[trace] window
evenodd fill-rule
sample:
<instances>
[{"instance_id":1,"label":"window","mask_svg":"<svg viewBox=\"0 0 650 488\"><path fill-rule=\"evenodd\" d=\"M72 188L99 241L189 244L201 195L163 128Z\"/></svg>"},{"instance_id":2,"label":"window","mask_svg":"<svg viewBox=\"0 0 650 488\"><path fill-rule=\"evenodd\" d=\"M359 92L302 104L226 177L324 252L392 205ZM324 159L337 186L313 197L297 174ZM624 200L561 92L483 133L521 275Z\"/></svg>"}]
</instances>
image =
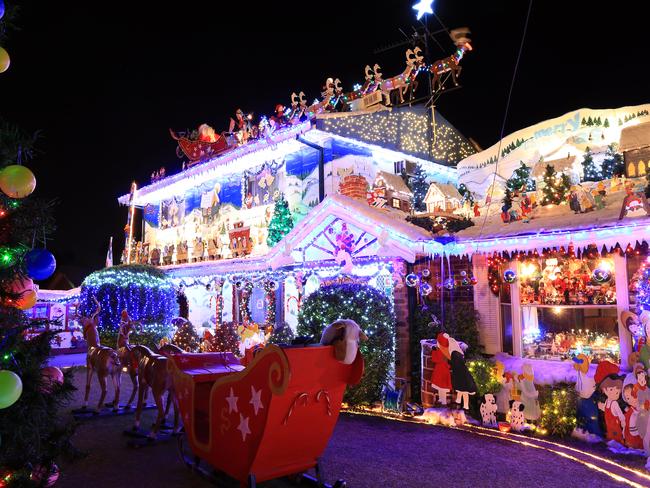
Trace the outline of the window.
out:
<instances>
[{"instance_id":1,"label":"window","mask_svg":"<svg viewBox=\"0 0 650 488\"><path fill-rule=\"evenodd\" d=\"M400 201L399 199L393 198L392 200L392 204L393 208L397 208L397 209L401 208Z\"/></svg>"}]
</instances>

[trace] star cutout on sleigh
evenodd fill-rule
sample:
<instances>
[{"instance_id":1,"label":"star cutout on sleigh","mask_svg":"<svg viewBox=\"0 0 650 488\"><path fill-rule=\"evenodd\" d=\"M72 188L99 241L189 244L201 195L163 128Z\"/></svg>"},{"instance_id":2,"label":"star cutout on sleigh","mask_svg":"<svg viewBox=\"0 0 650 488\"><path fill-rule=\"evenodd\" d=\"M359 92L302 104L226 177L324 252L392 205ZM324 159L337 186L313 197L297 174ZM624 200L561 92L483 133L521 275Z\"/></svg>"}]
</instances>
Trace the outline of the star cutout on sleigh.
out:
<instances>
[{"instance_id":1,"label":"star cutout on sleigh","mask_svg":"<svg viewBox=\"0 0 650 488\"><path fill-rule=\"evenodd\" d=\"M241 431L242 437L242 441L245 442L246 436L250 434L251 434L248 423L249 422L249 418L244 416L240 414L240 422L238 427L236 429Z\"/></svg>"},{"instance_id":2,"label":"star cutout on sleigh","mask_svg":"<svg viewBox=\"0 0 650 488\"><path fill-rule=\"evenodd\" d=\"M251 399L249 403L253 405L254 409L255 415L257 415L259 410L264 408L261 400L261 396L262 390L256 391L254 387L255 386L251 386Z\"/></svg>"},{"instance_id":3,"label":"star cutout on sleigh","mask_svg":"<svg viewBox=\"0 0 650 488\"><path fill-rule=\"evenodd\" d=\"M230 395L226 398L227 404L228 402L229 412L227 413L238 412L238 408L237 405L238 397L234 396L234 392L232 386L230 390Z\"/></svg>"},{"instance_id":4,"label":"star cutout on sleigh","mask_svg":"<svg viewBox=\"0 0 650 488\"><path fill-rule=\"evenodd\" d=\"M414 5L413 5L412 9L417 10L416 19L420 20L424 14L433 14L432 5L434 0L420 0L420 2Z\"/></svg>"}]
</instances>

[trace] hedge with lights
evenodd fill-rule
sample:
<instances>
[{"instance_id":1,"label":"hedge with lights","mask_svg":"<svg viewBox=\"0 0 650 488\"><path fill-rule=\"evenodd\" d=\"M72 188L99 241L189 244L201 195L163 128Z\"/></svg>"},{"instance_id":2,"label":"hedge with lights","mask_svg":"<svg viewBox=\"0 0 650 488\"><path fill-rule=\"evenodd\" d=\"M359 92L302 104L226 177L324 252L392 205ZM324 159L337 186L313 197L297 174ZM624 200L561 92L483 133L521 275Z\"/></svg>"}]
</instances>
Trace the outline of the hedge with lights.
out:
<instances>
[{"instance_id":1,"label":"hedge with lights","mask_svg":"<svg viewBox=\"0 0 650 488\"><path fill-rule=\"evenodd\" d=\"M84 281L81 288L79 310L82 315L91 315L96 307L93 297L101 303L98 328L103 345L115 347L119 327L121 311L126 309L132 320L141 322L143 331L135 333L132 337L133 342L151 347L157 345L161 338L169 336L171 319L178 315L178 307L176 290L170 279L161 271L155 267L143 265L123 265L107 268L90 274Z\"/></svg>"},{"instance_id":2,"label":"hedge with lights","mask_svg":"<svg viewBox=\"0 0 650 488\"><path fill-rule=\"evenodd\" d=\"M382 387L388 381L394 358L395 315L390 299L380 291L370 286L357 284L334 284L321 287L304 299L299 315L298 335L311 337L318 342L325 327L336 320L343 318L355 320L368 337L368 341L362 343L360 347L365 363L365 372L361 382L356 386L348 388L344 400L353 406L370 405L379 400Z\"/></svg>"}]
</instances>

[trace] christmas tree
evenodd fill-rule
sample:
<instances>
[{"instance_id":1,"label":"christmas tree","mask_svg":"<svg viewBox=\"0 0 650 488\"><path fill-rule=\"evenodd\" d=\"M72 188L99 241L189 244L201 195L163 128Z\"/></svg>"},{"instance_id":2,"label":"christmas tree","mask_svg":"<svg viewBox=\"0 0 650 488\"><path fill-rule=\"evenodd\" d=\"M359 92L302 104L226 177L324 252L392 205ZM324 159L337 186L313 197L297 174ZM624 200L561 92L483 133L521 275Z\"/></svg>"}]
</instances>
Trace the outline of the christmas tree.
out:
<instances>
[{"instance_id":1,"label":"christmas tree","mask_svg":"<svg viewBox=\"0 0 650 488\"><path fill-rule=\"evenodd\" d=\"M422 169L420 165L418 164L413 175L409 179L409 186L413 194L413 209L416 211L426 211L426 206L424 201L429 187L429 185L426 180L426 174Z\"/></svg>"},{"instance_id":2,"label":"christmas tree","mask_svg":"<svg viewBox=\"0 0 650 488\"><path fill-rule=\"evenodd\" d=\"M624 167L623 158L621 154L617 152L617 144L610 144L607 149L605 157L602 164L602 179L609 179L616 175L620 175L624 173Z\"/></svg>"},{"instance_id":3,"label":"christmas tree","mask_svg":"<svg viewBox=\"0 0 650 488\"><path fill-rule=\"evenodd\" d=\"M269 338L267 342L270 344L283 345L290 345L295 337L294 333L290 326L286 322L280 327L275 327Z\"/></svg>"},{"instance_id":4,"label":"christmas tree","mask_svg":"<svg viewBox=\"0 0 650 488\"><path fill-rule=\"evenodd\" d=\"M60 369L46 365L50 352L53 333L45 332L32 336L30 328L43 329L52 322L45 320L31 321L24 311L33 307L37 299L33 280L44 280L52 275L56 266L54 256L44 249L45 239L55 230L50 203L30 196L36 185L34 174L23 165L35 156L35 137L0 117L0 243L0 361L0 487L29 487L44 486L44 479L57 479L59 470L55 462L62 454L74 452L69 440L74 430L59 412L66 405L73 390L70 373L62 373ZM15 7L0 15L0 44L4 44L9 28L15 25Z\"/></svg>"},{"instance_id":5,"label":"christmas tree","mask_svg":"<svg viewBox=\"0 0 650 488\"><path fill-rule=\"evenodd\" d=\"M239 354L239 337L236 325L232 322L227 322L218 327L217 327L213 336L206 340L207 344L204 344L203 350L206 352L230 352L234 354Z\"/></svg>"},{"instance_id":6,"label":"christmas tree","mask_svg":"<svg viewBox=\"0 0 650 488\"><path fill-rule=\"evenodd\" d=\"M535 191L535 181L530 177L531 169L522 162L520 162L520 167L514 171L511 177L506 181L506 187L513 193L525 191Z\"/></svg>"},{"instance_id":7,"label":"christmas tree","mask_svg":"<svg viewBox=\"0 0 650 488\"><path fill-rule=\"evenodd\" d=\"M293 221L288 203L282 193L279 198L276 200L273 215L269 224L267 242L268 247L272 247L280 241L293 227Z\"/></svg>"},{"instance_id":8,"label":"christmas tree","mask_svg":"<svg viewBox=\"0 0 650 488\"><path fill-rule=\"evenodd\" d=\"M583 181L599 181L603 179L600 169L598 168L593 160L592 154L589 147L587 147L584 155L582 163L583 173Z\"/></svg>"},{"instance_id":9,"label":"christmas tree","mask_svg":"<svg viewBox=\"0 0 650 488\"><path fill-rule=\"evenodd\" d=\"M176 345L187 352L198 352L200 344L200 339L192 323L182 317L178 317L171 322L177 327L172 339L172 344Z\"/></svg>"},{"instance_id":10,"label":"christmas tree","mask_svg":"<svg viewBox=\"0 0 650 488\"><path fill-rule=\"evenodd\" d=\"M461 183L458 188L458 191L460 195L461 195L463 199L463 204L465 201L469 201L470 205L474 205L475 199L474 194L468 189L464 183Z\"/></svg>"},{"instance_id":11,"label":"christmas tree","mask_svg":"<svg viewBox=\"0 0 650 488\"><path fill-rule=\"evenodd\" d=\"M542 205L559 204L565 201L571 186L571 183L567 175L563 174L557 174L552 165L547 165L545 172L543 176L544 186L542 189Z\"/></svg>"}]
</instances>

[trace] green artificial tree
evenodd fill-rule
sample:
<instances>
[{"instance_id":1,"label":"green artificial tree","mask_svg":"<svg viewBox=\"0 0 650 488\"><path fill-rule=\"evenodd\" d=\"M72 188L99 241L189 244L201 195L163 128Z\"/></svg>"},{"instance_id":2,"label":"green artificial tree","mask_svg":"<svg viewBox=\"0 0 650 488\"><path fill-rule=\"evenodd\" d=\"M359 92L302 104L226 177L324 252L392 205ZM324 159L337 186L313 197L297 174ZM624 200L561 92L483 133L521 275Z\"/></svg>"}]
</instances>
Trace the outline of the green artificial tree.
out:
<instances>
[{"instance_id":1,"label":"green artificial tree","mask_svg":"<svg viewBox=\"0 0 650 488\"><path fill-rule=\"evenodd\" d=\"M268 343L278 345L290 345L295 337L294 333L290 326L286 322L280 327L274 327L272 332L267 342Z\"/></svg>"},{"instance_id":2,"label":"green artificial tree","mask_svg":"<svg viewBox=\"0 0 650 488\"><path fill-rule=\"evenodd\" d=\"M502 202L504 207L509 209L512 205L512 200L513 196L512 192L509 187L506 186L503 199Z\"/></svg>"},{"instance_id":3,"label":"green artificial tree","mask_svg":"<svg viewBox=\"0 0 650 488\"><path fill-rule=\"evenodd\" d=\"M227 322L216 328L214 335L205 341L202 347L204 352L229 352L239 355L239 336L237 332L237 325L232 322Z\"/></svg>"},{"instance_id":4,"label":"green artificial tree","mask_svg":"<svg viewBox=\"0 0 650 488\"><path fill-rule=\"evenodd\" d=\"M171 322L176 322L177 328L172 338L172 344L176 345L186 352L198 352L200 345L200 338L193 324L187 320L182 320L178 318Z\"/></svg>"},{"instance_id":5,"label":"green artificial tree","mask_svg":"<svg viewBox=\"0 0 650 488\"><path fill-rule=\"evenodd\" d=\"M603 124L604 129L605 128L609 128L610 126L609 120L606 118Z\"/></svg>"},{"instance_id":6,"label":"green artificial tree","mask_svg":"<svg viewBox=\"0 0 650 488\"><path fill-rule=\"evenodd\" d=\"M267 242L270 249L272 247L276 244L292 229L294 224L288 204L283 194L281 194L279 198L276 200L273 215L269 224Z\"/></svg>"},{"instance_id":7,"label":"green artificial tree","mask_svg":"<svg viewBox=\"0 0 650 488\"><path fill-rule=\"evenodd\" d=\"M566 174L558 174L552 165L547 165L545 172L543 176L544 186L542 189L542 205L559 204L565 201L571 186L570 180Z\"/></svg>"},{"instance_id":8,"label":"green artificial tree","mask_svg":"<svg viewBox=\"0 0 650 488\"><path fill-rule=\"evenodd\" d=\"M380 399L381 390L389 379L394 359L395 317L391 300L380 291L370 286L358 284L334 284L320 287L304 299L299 316L298 335L309 337L318 342L325 327L336 320L343 318L354 320L368 337L368 341L360 343L360 350L364 357L365 365L364 376L358 385L348 388L344 399L351 405L371 405Z\"/></svg>"},{"instance_id":9,"label":"green artificial tree","mask_svg":"<svg viewBox=\"0 0 650 488\"><path fill-rule=\"evenodd\" d=\"M609 179L613 177L624 173L624 164L622 155L617 150L617 144L614 143L607 146L605 158L602 164L602 175L603 179Z\"/></svg>"},{"instance_id":10,"label":"green artificial tree","mask_svg":"<svg viewBox=\"0 0 650 488\"><path fill-rule=\"evenodd\" d=\"M62 455L76 453L70 442L74 427L62 412L74 390L71 371L62 372L57 368L47 367L54 332L42 332L33 336L33 330L44 330L50 325L61 325L49 320L30 320L24 310L30 308L36 296L31 279L45 279L43 269L36 270L29 265L29 251L44 247L46 237L52 234L55 228L52 213L52 203L30 195L33 189L28 181L35 182L33 175L23 164L29 163L37 153L35 146L38 134L29 134L0 116L0 175L14 174L0 184L0 312L0 487L43 487L47 478L57 479L59 470L56 464ZM0 45L6 47L5 40L15 21L16 7L8 6L4 16L0 17ZM21 173L23 182L17 181L14 176Z\"/></svg>"},{"instance_id":11,"label":"green artificial tree","mask_svg":"<svg viewBox=\"0 0 650 488\"><path fill-rule=\"evenodd\" d=\"M602 173L593 160L593 156L589 147L587 147L584 154L582 163L583 173L583 181L599 181L603 179Z\"/></svg>"},{"instance_id":12,"label":"green artificial tree","mask_svg":"<svg viewBox=\"0 0 650 488\"><path fill-rule=\"evenodd\" d=\"M419 164L415 168L414 174L409 179L409 186L413 194L413 209L416 211L425 211L426 209L425 199L429 186L426 180L427 175Z\"/></svg>"}]
</instances>

